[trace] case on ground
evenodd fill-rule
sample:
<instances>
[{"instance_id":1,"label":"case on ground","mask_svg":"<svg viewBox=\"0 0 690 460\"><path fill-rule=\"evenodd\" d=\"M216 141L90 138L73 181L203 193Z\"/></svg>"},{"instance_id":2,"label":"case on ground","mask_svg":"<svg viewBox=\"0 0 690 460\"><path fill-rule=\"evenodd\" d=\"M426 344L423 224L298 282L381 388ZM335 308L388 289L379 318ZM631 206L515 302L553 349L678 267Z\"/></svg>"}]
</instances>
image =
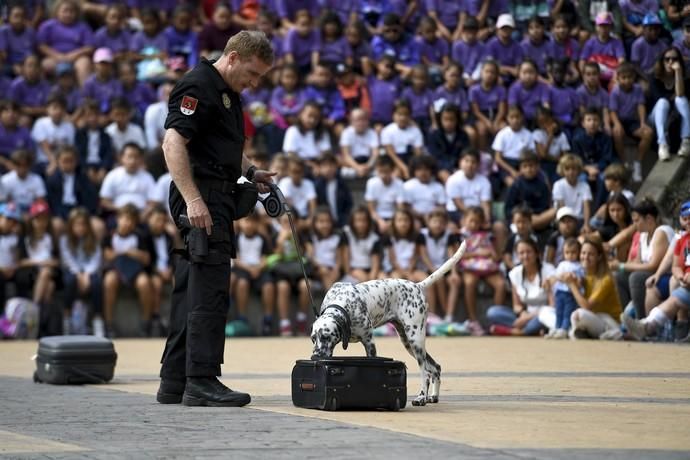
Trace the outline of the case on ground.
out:
<instances>
[{"instance_id":1,"label":"case on ground","mask_svg":"<svg viewBox=\"0 0 690 460\"><path fill-rule=\"evenodd\" d=\"M41 338L39 342L38 352L35 358L37 368L34 374L34 381L55 384L67 384L106 383L113 378L115 365L117 357L112 341L105 338L85 335L76 335L72 336L53 336Z\"/></svg>"},{"instance_id":2,"label":"case on ground","mask_svg":"<svg viewBox=\"0 0 690 460\"><path fill-rule=\"evenodd\" d=\"M328 410L351 409L388 409L396 411L405 407L407 398L406 375L406 367L403 362L381 357L372 358L364 357L336 357L327 359L311 360L297 360L292 372L292 400L294 405L299 407Z\"/></svg>"}]
</instances>

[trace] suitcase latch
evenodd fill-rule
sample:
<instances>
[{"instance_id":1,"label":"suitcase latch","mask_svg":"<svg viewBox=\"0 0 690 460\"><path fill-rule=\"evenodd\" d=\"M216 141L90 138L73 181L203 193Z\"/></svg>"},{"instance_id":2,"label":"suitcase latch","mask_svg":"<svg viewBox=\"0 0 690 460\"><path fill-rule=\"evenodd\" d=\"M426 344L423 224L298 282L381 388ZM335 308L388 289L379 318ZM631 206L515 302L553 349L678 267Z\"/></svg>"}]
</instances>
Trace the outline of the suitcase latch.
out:
<instances>
[{"instance_id":1,"label":"suitcase latch","mask_svg":"<svg viewBox=\"0 0 690 460\"><path fill-rule=\"evenodd\" d=\"M303 391L314 391L316 387L317 386L313 383L304 382L300 383L300 389Z\"/></svg>"}]
</instances>

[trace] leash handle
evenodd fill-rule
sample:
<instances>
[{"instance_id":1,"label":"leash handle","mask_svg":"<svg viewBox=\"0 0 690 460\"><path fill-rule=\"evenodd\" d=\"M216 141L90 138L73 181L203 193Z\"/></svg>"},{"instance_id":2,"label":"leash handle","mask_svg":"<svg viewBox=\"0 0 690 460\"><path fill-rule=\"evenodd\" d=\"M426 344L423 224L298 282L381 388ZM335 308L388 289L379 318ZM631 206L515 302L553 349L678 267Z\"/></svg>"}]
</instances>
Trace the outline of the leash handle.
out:
<instances>
[{"instance_id":1,"label":"leash handle","mask_svg":"<svg viewBox=\"0 0 690 460\"><path fill-rule=\"evenodd\" d=\"M309 280L304 263L298 234L295 227L293 219L293 211L286 201L283 204L286 214L287 213L295 246L298 257L302 270L311 306L314 313L315 317L319 316L313 297Z\"/></svg>"}]
</instances>

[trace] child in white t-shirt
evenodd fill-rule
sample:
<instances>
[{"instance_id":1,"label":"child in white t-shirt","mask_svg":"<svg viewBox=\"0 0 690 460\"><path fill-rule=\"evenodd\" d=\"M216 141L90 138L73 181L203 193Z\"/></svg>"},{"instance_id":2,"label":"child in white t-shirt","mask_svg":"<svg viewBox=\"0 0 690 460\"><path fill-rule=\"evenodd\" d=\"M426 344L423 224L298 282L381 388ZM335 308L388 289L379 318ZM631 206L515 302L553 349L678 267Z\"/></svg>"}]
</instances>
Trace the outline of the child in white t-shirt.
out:
<instances>
[{"instance_id":1,"label":"child in white t-shirt","mask_svg":"<svg viewBox=\"0 0 690 460\"><path fill-rule=\"evenodd\" d=\"M405 182L403 188L403 193L398 202L411 210L417 221L422 227L426 226L426 216L436 208L445 206L446 202L445 191L444 187L434 178L435 166L435 161L433 157L427 156L421 156L413 159L410 165L412 173L414 177Z\"/></svg>"},{"instance_id":2,"label":"child in white t-shirt","mask_svg":"<svg viewBox=\"0 0 690 460\"><path fill-rule=\"evenodd\" d=\"M142 149L147 148L147 141L143 129L138 125L131 123L133 112L132 107L126 99L122 98L116 98L111 102L110 117L112 121L105 129L106 133L110 136L114 152L119 155L128 143L134 143Z\"/></svg>"},{"instance_id":3,"label":"child in white t-shirt","mask_svg":"<svg viewBox=\"0 0 690 460\"><path fill-rule=\"evenodd\" d=\"M331 145L330 138L322 120L322 115L320 106L314 102L307 102L302 108L298 115L297 124L289 127L286 132L283 143L283 153L295 155L304 160L309 167L313 170L317 167L316 160L323 154L331 151Z\"/></svg>"},{"instance_id":4,"label":"child in white t-shirt","mask_svg":"<svg viewBox=\"0 0 690 460\"><path fill-rule=\"evenodd\" d=\"M2 186L3 192L7 194L6 199L13 202L18 208L20 212L24 214L28 212L31 205L35 200L46 196L46 188L43 179L37 174L30 172L32 165L32 156L30 152L22 149L23 150L16 150L11 156L11 160L15 169L1 176L0 183Z\"/></svg>"},{"instance_id":5,"label":"child in white t-shirt","mask_svg":"<svg viewBox=\"0 0 690 460\"><path fill-rule=\"evenodd\" d=\"M523 150L534 150L534 140L531 132L524 127L524 117L522 109L518 106L510 106L507 115L508 126L504 127L497 133L492 145L495 155L495 160L500 170L506 186L510 187L519 174L518 170L520 157Z\"/></svg>"},{"instance_id":6,"label":"child in white t-shirt","mask_svg":"<svg viewBox=\"0 0 690 460\"><path fill-rule=\"evenodd\" d=\"M566 281L567 278L575 276L581 287L584 276L584 271L579 261L580 249L580 244L576 238L568 238L563 245L563 259L558 265L554 274L551 278L550 282L553 286L555 302L556 318L555 328L550 331L545 337L556 339L564 339L568 337L568 331L571 326L571 315L578 307L577 302Z\"/></svg>"},{"instance_id":7,"label":"child in white t-shirt","mask_svg":"<svg viewBox=\"0 0 690 460\"><path fill-rule=\"evenodd\" d=\"M395 167L393 160L388 155L383 155L378 158L376 165L376 175L367 181L364 198L380 234L385 234L388 230L398 202L403 195L403 181L393 175Z\"/></svg>"},{"instance_id":8,"label":"child in white t-shirt","mask_svg":"<svg viewBox=\"0 0 690 460\"><path fill-rule=\"evenodd\" d=\"M452 174L445 183L445 190L447 198L446 203L446 207L451 221L454 225L460 222L463 212L470 207L475 206L481 206L486 216L491 216L492 185L484 175L478 173L478 169L480 161L479 153L474 149L470 148L463 151L459 163L459 170Z\"/></svg>"},{"instance_id":9,"label":"child in white t-shirt","mask_svg":"<svg viewBox=\"0 0 690 460\"><path fill-rule=\"evenodd\" d=\"M47 116L37 119L32 129L31 136L37 147L36 164L40 171L44 171L46 176L52 174L57 166L57 151L60 146L67 145L74 145L75 132L75 128L71 121L66 117L66 101L61 95L55 95L48 99L47 104Z\"/></svg>"},{"instance_id":10,"label":"child in white t-shirt","mask_svg":"<svg viewBox=\"0 0 690 460\"><path fill-rule=\"evenodd\" d=\"M370 127L369 120L367 112L358 108L352 111L350 115L350 125L342 133L340 139L340 144L342 155L342 161L344 168L343 173L346 177L350 172L359 177L365 177L369 176L376 162L379 152L379 140L378 135L375 130Z\"/></svg>"},{"instance_id":11,"label":"child in white t-shirt","mask_svg":"<svg viewBox=\"0 0 690 460\"><path fill-rule=\"evenodd\" d=\"M381 144L385 149L387 154L394 162L399 174L404 178L409 178L409 173L408 164L412 157L421 155L424 142L422 133L418 127L414 125L411 116L411 110L409 102L403 99L395 102L393 116L393 122L387 125L381 132Z\"/></svg>"},{"instance_id":12,"label":"child in white t-shirt","mask_svg":"<svg viewBox=\"0 0 690 460\"><path fill-rule=\"evenodd\" d=\"M583 170L583 164L581 158L573 154L565 154L558 163L557 173L563 177L554 183L552 191L552 195L556 209L564 207L568 207L573 210L579 220L583 223L583 233L590 233L589 221L591 216L591 210L592 194L588 183L584 181L580 181L579 177Z\"/></svg>"},{"instance_id":13,"label":"child in white t-shirt","mask_svg":"<svg viewBox=\"0 0 690 460\"><path fill-rule=\"evenodd\" d=\"M538 129L533 132L533 137L537 154L539 155L541 168L553 184L558 178L556 172L556 168L559 161L562 156L570 151L570 145L566 135L561 129L559 124L553 115L551 109L544 107L539 107L537 110L536 121Z\"/></svg>"},{"instance_id":14,"label":"child in white t-shirt","mask_svg":"<svg viewBox=\"0 0 690 460\"><path fill-rule=\"evenodd\" d=\"M141 213L146 208L150 192L155 186L155 181L149 172L145 170L143 157L145 152L135 143L128 143L123 149L121 157L121 166L114 169L105 176L100 192L101 206L105 211L113 212L128 204L133 204Z\"/></svg>"},{"instance_id":15,"label":"child in white t-shirt","mask_svg":"<svg viewBox=\"0 0 690 460\"><path fill-rule=\"evenodd\" d=\"M306 230L310 228L313 215L317 204L315 187L312 181L304 177L305 173L305 163L300 157L290 156L288 159L288 175L279 181L278 186L287 200L299 217L298 218L296 224L300 230Z\"/></svg>"}]
</instances>

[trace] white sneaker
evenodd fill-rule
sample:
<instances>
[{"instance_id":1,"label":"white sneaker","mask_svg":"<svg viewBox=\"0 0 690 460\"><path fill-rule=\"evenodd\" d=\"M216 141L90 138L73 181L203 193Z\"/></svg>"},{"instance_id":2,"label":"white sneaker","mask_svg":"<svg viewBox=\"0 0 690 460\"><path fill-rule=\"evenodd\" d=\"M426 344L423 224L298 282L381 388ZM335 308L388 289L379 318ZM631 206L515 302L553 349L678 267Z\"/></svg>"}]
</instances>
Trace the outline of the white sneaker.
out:
<instances>
[{"instance_id":1,"label":"white sneaker","mask_svg":"<svg viewBox=\"0 0 690 460\"><path fill-rule=\"evenodd\" d=\"M562 329L556 329L552 338L556 340L560 340L567 339L568 337L568 331L565 329L560 328Z\"/></svg>"},{"instance_id":2,"label":"white sneaker","mask_svg":"<svg viewBox=\"0 0 690 460\"><path fill-rule=\"evenodd\" d=\"M622 313L620 320L625 326L628 332L634 339L639 341L643 339L647 336L646 324L639 320L633 318Z\"/></svg>"},{"instance_id":3,"label":"white sneaker","mask_svg":"<svg viewBox=\"0 0 690 460\"><path fill-rule=\"evenodd\" d=\"M607 330L600 335L599 338L601 340L622 340L623 338L623 334L619 327L614 329L611 329Z\"/></svg>"},{"instance_id":4,"label":"white sneaker","mask_svg":"<svg viewBox=\"0 0 690 460\"><path fill-rule=\"evenodd\" d=\"M550 339L554 338L554 337L556 333L557 329L550 329L548 333L544 335L545 340L546 339Z\"/></svg>"},{"instance_id":5,"label":"white sneaker","mask_svg":"<svg viewBox=\"0 0 690 460\"><path fill-rule=\"evenodd\" d=\"M664 161L668 161L670 158L670 153L669 146L666 144L660 144L659 147L658 152L658 156L659 160Z\"/></svg>"},{"instance_id":6,"label":"white sneaker","mask_svg":"<svg viewBox=\"0 0 690 460\"><path fill-rule=\"evenodd\" d=\"M632 163L633 169L633 174L632 176L633 182L637 183L641 183L642 182L642 178L641 163L638 161L633 161L633 165Z\"/></svg>"},{"instance_id":7,"label":"white sneaker","mask_svg":"<svg viewBox=\"0 0 690 460\"><path fill-rule=\"evenodd\" d=\"M677 155L685 157L686 156L690 156L690 138L684 138L682 140L680 148Z\"/></svg>"},{"instance_id":8,"label":"white sneaker","mask_svg":"<svg viewBox=\"0 0 690 460\"><path fill-rule=\"evenodd\" d=\"M101 337L102 338L106 336L105 327L103 319L99 317L95 317L92 321L92 327L93 335L97 337Z\"/></svg>"}]
</instances>

